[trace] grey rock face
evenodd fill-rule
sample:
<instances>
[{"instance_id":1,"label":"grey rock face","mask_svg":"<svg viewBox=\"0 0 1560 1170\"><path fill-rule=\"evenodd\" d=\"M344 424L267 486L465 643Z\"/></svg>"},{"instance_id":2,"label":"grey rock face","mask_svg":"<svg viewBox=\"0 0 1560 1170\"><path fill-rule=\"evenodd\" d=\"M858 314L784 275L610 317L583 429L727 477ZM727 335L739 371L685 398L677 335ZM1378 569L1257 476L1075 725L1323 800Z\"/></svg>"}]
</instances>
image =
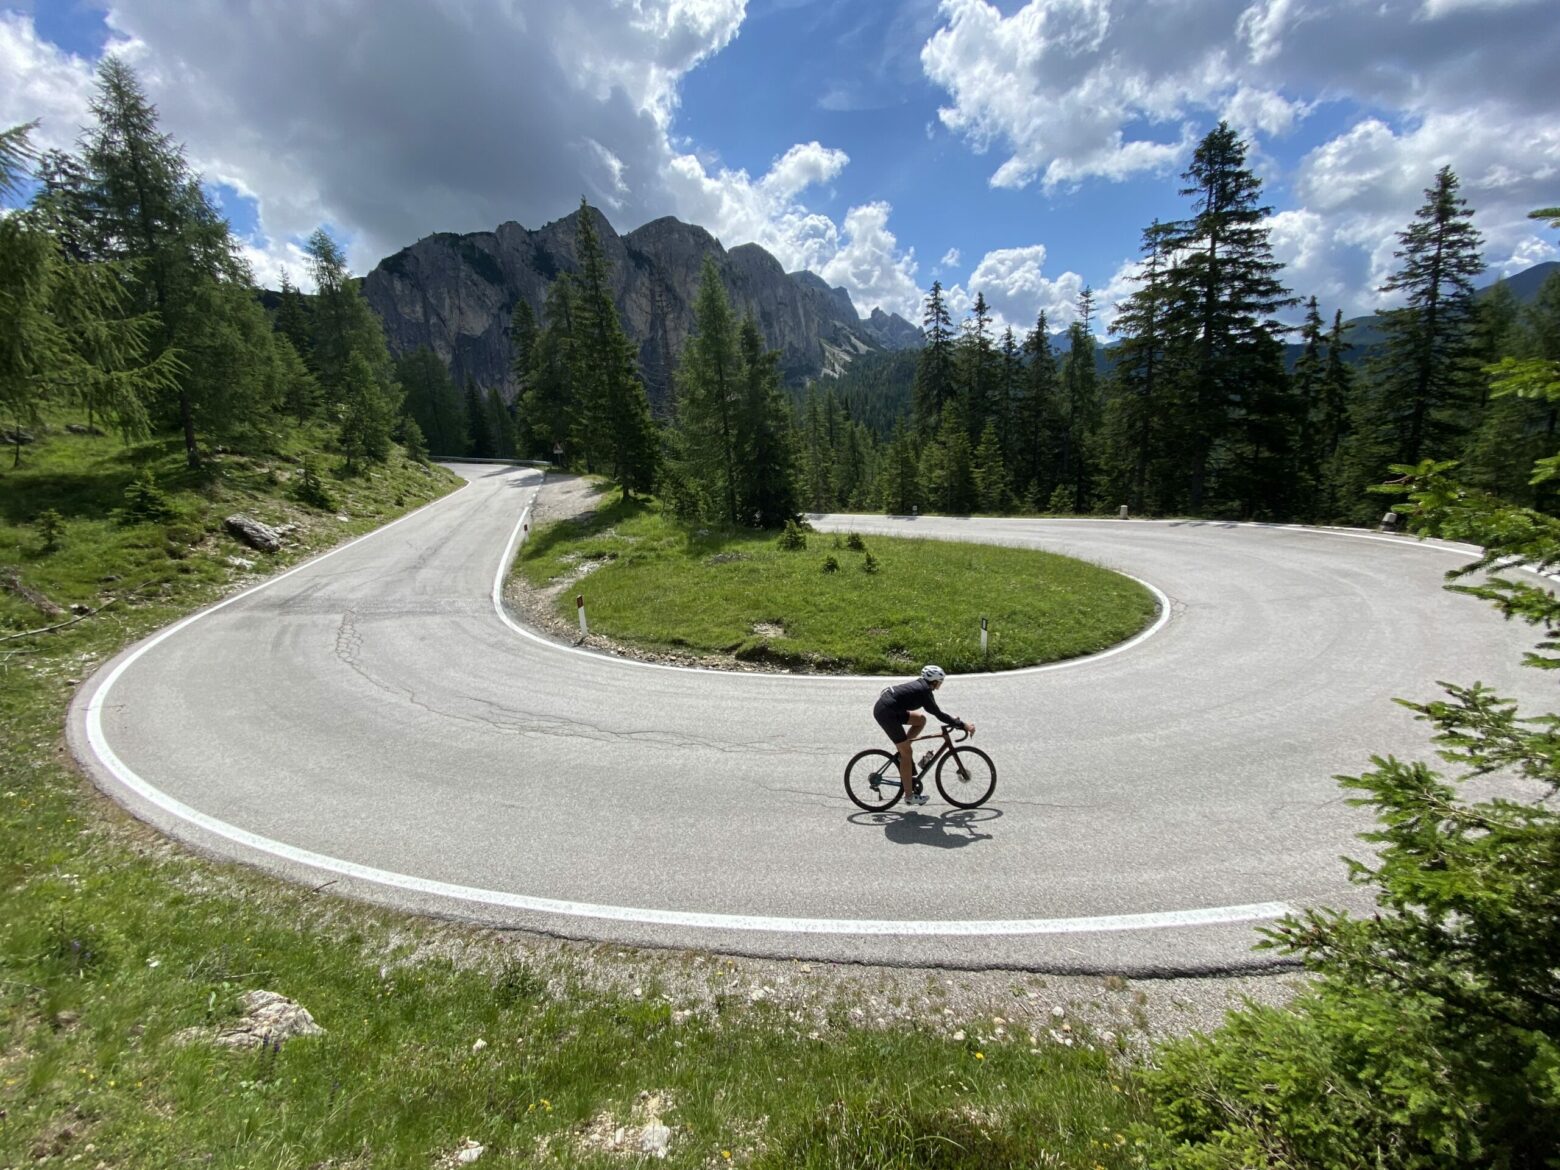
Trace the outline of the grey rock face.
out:
<instances>
[{"instance_id":1,"label":"grey rock face","mask_svg":"<svg viewBox=\"0 0 1560 1170\"><path fill-rule=\"evenodd\" d=\"M703 258L712 255L737 315L754 314L769 347L780 350L783 375L790 383L841 372L857 353L920 345L920 331L903 318L877 310L863 322L844 288L832 288L811 272L786 274L777 260L755 244L726 249L704 229L669 218L657 219L621 237L598 211L590 211L612 273L614 298L626 333L635 341L653 406L663 410L670 397L671 374L690 331ZM363 293L381 319L392 353L401 355L426 346L446 362L458 384L469 377L481 387L497 386L511 400L517 389L510 365L509 324L517 301L525 299L541 323L547 287L561 273L579 271L575 245L577 212L533 232L511 221L491 233L434 234L382 261L364 280Z\"/></svg>"}]
</instances>

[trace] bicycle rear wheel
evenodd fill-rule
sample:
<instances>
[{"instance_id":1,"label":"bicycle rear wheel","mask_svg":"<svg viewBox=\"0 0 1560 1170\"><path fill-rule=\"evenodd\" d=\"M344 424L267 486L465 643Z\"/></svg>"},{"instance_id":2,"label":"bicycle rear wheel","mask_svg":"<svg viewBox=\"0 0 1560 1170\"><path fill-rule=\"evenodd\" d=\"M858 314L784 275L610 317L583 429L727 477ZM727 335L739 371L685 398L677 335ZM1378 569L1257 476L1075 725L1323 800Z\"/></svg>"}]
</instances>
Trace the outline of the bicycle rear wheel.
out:
<instances>
[{"instance_id":1,"label":"bicycle rear wheel","mask_svg":"<svg viewBox=\"0 0 1560 1170\"><path fill-rule=\"evenodd\" d=\"M977 807L989 799L995 789L996 771L994 763L982 750L971 746L953 747L938 764L936 772L936 784L939 792L950 805L965 809Z\"/></svg>"},{"instance_id":2,"label":"bicycle rear wheel","mask_svg":"<svg viewBox=\"0 0 1560 1170\"><path fill-rule=\"evenodd\" d=\"M900 800L902 793L896 755L880 749L867 749L854 756L847 765L844 776L845 790L852 802L866 811L882 811L891 807Z\"/></svg>"}]
</instances>

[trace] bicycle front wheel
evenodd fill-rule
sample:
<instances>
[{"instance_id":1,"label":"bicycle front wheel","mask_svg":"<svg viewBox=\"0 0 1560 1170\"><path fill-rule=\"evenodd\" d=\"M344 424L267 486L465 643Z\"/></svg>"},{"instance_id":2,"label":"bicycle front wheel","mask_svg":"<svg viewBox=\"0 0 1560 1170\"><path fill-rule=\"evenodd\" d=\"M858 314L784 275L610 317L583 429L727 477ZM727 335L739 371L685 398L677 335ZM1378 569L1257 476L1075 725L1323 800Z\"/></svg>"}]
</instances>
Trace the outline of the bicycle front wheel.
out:
<instances>
[{"instance_id":1,"label":"bicycle front wheel","mask_svg":"<svg viewBox=\"0 0 1560 1170\"><path fill-rule=\"evenodd\" d=\"M903 793L896 755L880 749L867 749L854 756L846 767L844 777L845 790L851 801L864 810L873 812L886 810L899 801Z\"/></svg>"},{"instance_id":2,"label":"bicycle front wheel","mask_svg":"<svg viewBox=\"0 0 1560 1170\"><path fill-rule=\"evenodd\" d=\"M953 747L939 763L936 772L936 785L943 798L954 807L966 809L976 807L987 801L994 791L996 780L996 768L992 760L980 749L970 746Z\"/></svg>"}]
</instances>

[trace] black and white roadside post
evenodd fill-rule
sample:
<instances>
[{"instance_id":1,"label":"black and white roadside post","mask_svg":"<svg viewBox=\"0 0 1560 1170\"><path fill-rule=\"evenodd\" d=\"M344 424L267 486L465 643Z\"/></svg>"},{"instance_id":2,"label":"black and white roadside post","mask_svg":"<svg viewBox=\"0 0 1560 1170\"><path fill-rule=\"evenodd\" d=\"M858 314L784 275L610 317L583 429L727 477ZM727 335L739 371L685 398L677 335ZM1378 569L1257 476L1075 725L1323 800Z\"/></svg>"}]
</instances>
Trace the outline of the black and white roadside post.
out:
<instances>
[{"instance_id":1,"label":"black and white roadside post","mask_svg":"<svg viewBox=\"0 0 1560 1170\"><path fill-rule=\"evenodd\" d=\"M576 596L576 602L579 626L582 638L588 635L588 626L584 599L582 594Z\"/></svg>"},{"instance_id":2,"label":"black and white roadside post","mask_svg":"<svg viewBox=\"0 0 1560 1170\"><path fill-rule=\"evenodd\" d=\"M980 635L981 649L983 658L988 656L988 621L986 616L982 616L980 620Z\"/></svg>"},{"instance_id":3,"label":"black and white roadside post","mask_svg":"<svg viewBox=\"0 0 1560 1170\"><path fill-rule=\"evenodd\" d=\"M1118 517L1123 520L1129 519L1129 509L1128 505L1124 504L1119 507Z\"/></svg>"}]
</instances>

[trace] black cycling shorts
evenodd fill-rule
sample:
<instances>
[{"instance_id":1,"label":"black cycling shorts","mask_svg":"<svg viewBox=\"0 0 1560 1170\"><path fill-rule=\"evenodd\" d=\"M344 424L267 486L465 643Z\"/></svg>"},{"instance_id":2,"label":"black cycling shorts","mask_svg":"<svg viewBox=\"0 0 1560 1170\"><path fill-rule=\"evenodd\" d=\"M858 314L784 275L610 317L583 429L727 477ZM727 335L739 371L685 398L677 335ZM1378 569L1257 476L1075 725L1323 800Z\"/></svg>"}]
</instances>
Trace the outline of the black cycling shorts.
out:
<instances>
[{"instance_id":1,"label":"black cycling shorts","mask_svg":"<svg viewBox=\"0 0 1560 1170\"><path fill-rule=\"evenodd\" d=\"M891 704L880 700L874 707L873 716L888 736L897 745L908 739L908 733L905 716Z\"/></svg>"}]
</instances>

